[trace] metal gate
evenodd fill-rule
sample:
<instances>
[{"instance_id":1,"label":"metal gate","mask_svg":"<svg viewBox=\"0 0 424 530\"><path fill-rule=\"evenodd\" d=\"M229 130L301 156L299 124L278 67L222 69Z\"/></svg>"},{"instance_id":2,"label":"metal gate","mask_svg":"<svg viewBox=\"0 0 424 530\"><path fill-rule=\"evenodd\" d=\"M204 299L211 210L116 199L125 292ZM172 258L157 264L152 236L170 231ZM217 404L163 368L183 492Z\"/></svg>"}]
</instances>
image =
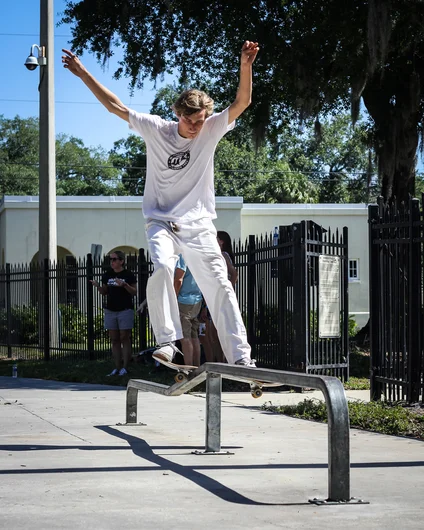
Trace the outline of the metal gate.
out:
<instances>
[{"instance_id":1,"label":"metal gate","mask_svg":"<svg viewBox=\"0 0 424 530\"><path fill-rule=\"evenodd\" d=\"M348 297L348 228L343 228L342 232L326 230L312 221L303 221L289 226L279 226L278 241L270 236L260 237L250 236L246 247L238 246L235 254L239 277L236 289L241 309L246 317L248 336L252 349L252 357L256 359L259 366L316 373L348 378L349 348L348 328L349 324ZM330 316L337 329L327 336L322 314L328 310L328 285L324 285L322 259L338 264L338 276L332 287L336 289L337 307Z\"/></svg>"},{"instance_id":2,"label":"metal gate","mask_svg":"<svg viewBox=\"0 0 424 530\"><path fill-rule=\"evenodd\" d=\"M381 197L377 205L369 205L370 285L370 337L371 359L371 395L373 400L379 400L383 396L388 401L404 401L411 402L424 401L423 390L423 335L424 331L423 310L423 239L424 228L422 207L418 199L410 199L405 205L385 205Z\"/></svg>"}]
</instances>

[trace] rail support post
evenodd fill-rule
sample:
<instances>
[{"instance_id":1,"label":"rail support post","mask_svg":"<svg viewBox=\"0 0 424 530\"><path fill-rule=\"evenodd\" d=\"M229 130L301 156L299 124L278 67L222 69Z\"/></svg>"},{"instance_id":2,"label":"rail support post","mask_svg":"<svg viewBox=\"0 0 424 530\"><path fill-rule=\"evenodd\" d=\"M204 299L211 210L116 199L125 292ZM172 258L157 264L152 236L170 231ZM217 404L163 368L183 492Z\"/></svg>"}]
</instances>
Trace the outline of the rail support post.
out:
<instances>
[{"instance_id":1,"label":"rail support post","mask_svg":"<svg viewBox=\"0 0 424 530\"><path fill-rule=\"evenodd\" d=\"M137 422L137 408L138 388L130 387L132 386L127 386L126 413L126 424L132 424Z\"/></svg>"},{"instance_id":2,"label":"rail support post","mask_svg":"<svg viewBox=\"0 0 424 530\"><path fill-rule=\"evenodd\" d=\"M221 450L221 401L222 379L220 374L207 373L206 382L206 432L205 453L219 453Z\"/></svg>"},{"instance_id":3,"label":"rail support post","mask_svg":"<svg viewBox=\"0 0 424 530\"><path fill-rule=\"evenodd\" d=\"M329 500L340 501L350 501L350 450L349 413L347 403L342 385L340 381L336 380L330 388L331 399L327 399L328 422L329 426L328 432L329 484Z\"/></svg>"}]
</instances>

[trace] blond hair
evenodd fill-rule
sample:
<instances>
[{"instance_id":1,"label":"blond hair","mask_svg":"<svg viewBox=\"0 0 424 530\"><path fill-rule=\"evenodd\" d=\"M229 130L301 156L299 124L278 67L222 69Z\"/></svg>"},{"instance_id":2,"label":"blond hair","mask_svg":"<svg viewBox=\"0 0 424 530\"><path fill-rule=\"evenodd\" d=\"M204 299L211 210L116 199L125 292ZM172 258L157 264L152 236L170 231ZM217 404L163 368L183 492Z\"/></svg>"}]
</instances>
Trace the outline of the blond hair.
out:
<instances>
[{"instance_id":1,"label":"blond hair","mask_svg":"<svg viewBox=\"0 0 424 530\"><path fill-rule=\"evenodd\" d=\"M204 92L196 89L191 89L183 91L172 106L172 108L177 115L178 116L189 116L206 109L206 117L212 116L214 105L213 99Z\"/></svg>"}]
</instances>

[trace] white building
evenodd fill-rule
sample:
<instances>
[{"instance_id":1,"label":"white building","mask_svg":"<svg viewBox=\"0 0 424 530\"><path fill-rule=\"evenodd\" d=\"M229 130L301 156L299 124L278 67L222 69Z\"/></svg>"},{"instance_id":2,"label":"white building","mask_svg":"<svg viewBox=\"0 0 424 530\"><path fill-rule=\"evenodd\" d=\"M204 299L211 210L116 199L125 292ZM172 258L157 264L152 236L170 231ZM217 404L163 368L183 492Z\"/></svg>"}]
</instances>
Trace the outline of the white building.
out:
<instances>
[{"instance_id":1,"label":"white building","mask_svg":"<svg viewBox=\"0 0 424 530\"><path fill-rule=\"evenodd\" d=\"M304 220L312 220L325 228L342 230L345 225L348 229L349 245L349 269L350 277L349 300L350 313L354 315L358 325L362 326L368 319L368 236L367 207L363 204L244 204L241 197L216 197L217 217L215 224L217 229L227 231L233 239L245 241L249 235L261 235L272 232L275 226L287 225ZM128 253L135 253L140 248L147 248L142 211L142 197L85 197L59 196L57 200L57 247L58 261L70 256L80 258L90 252L92 243L100 244L104 254L120 249ZM0 204L0 264L25 264L37 259L38 245L38 197L24 196L4 196Z\"/></svg>"}]
</instances>

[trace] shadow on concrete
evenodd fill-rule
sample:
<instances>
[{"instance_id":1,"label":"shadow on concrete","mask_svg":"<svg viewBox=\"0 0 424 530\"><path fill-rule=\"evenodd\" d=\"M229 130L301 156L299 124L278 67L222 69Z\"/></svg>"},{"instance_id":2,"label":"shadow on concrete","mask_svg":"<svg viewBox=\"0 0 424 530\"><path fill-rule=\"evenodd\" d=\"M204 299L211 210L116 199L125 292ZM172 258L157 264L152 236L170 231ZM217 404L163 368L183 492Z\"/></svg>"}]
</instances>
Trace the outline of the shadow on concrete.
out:
<instances>
[{"instance_id":1,"label":"shadow on concrete","mask_svg":"<svg viewBox=\"0 0 424 530\"><path fill-rule=\"evenodd\" d=\"M165 457L153 452L155 451L174 450L175 454L182 455L184 451L204 450L198 446L151 446L144 440L121 431L111 426L95 426L100 430L112 436L128 443L128 447L122 446L100 445L96 446L84 445L46 445L28 444L22 445L16 444L0 445L0 450L12 452L34 451L65 450L73 449L87 451L130 450L137 456L154 465L134 466L82 467L62 468L30 469L25 468L8 470L0 470L0 475L21 475L63 473L132 472L157 471L174 473L190 481L221 499L227 502L244 505L286 506L291 505L311 505L307 502L303 503L268 503L258 502L239 493L213 478L204 475L201 471L216 470L236 470L246 469L257 470L264 469L268 470L279 469L325 469L329 466L325 463L310 463L298 464L294 463L245 465L204 465L199 461L199 465L184 465L172 462ZM351 468L381 468L424 467L424 460L422 461L371 462L360 462L351 464ZM222 447L223 451L241 447Z\"/></svg>"}]
</instances>

